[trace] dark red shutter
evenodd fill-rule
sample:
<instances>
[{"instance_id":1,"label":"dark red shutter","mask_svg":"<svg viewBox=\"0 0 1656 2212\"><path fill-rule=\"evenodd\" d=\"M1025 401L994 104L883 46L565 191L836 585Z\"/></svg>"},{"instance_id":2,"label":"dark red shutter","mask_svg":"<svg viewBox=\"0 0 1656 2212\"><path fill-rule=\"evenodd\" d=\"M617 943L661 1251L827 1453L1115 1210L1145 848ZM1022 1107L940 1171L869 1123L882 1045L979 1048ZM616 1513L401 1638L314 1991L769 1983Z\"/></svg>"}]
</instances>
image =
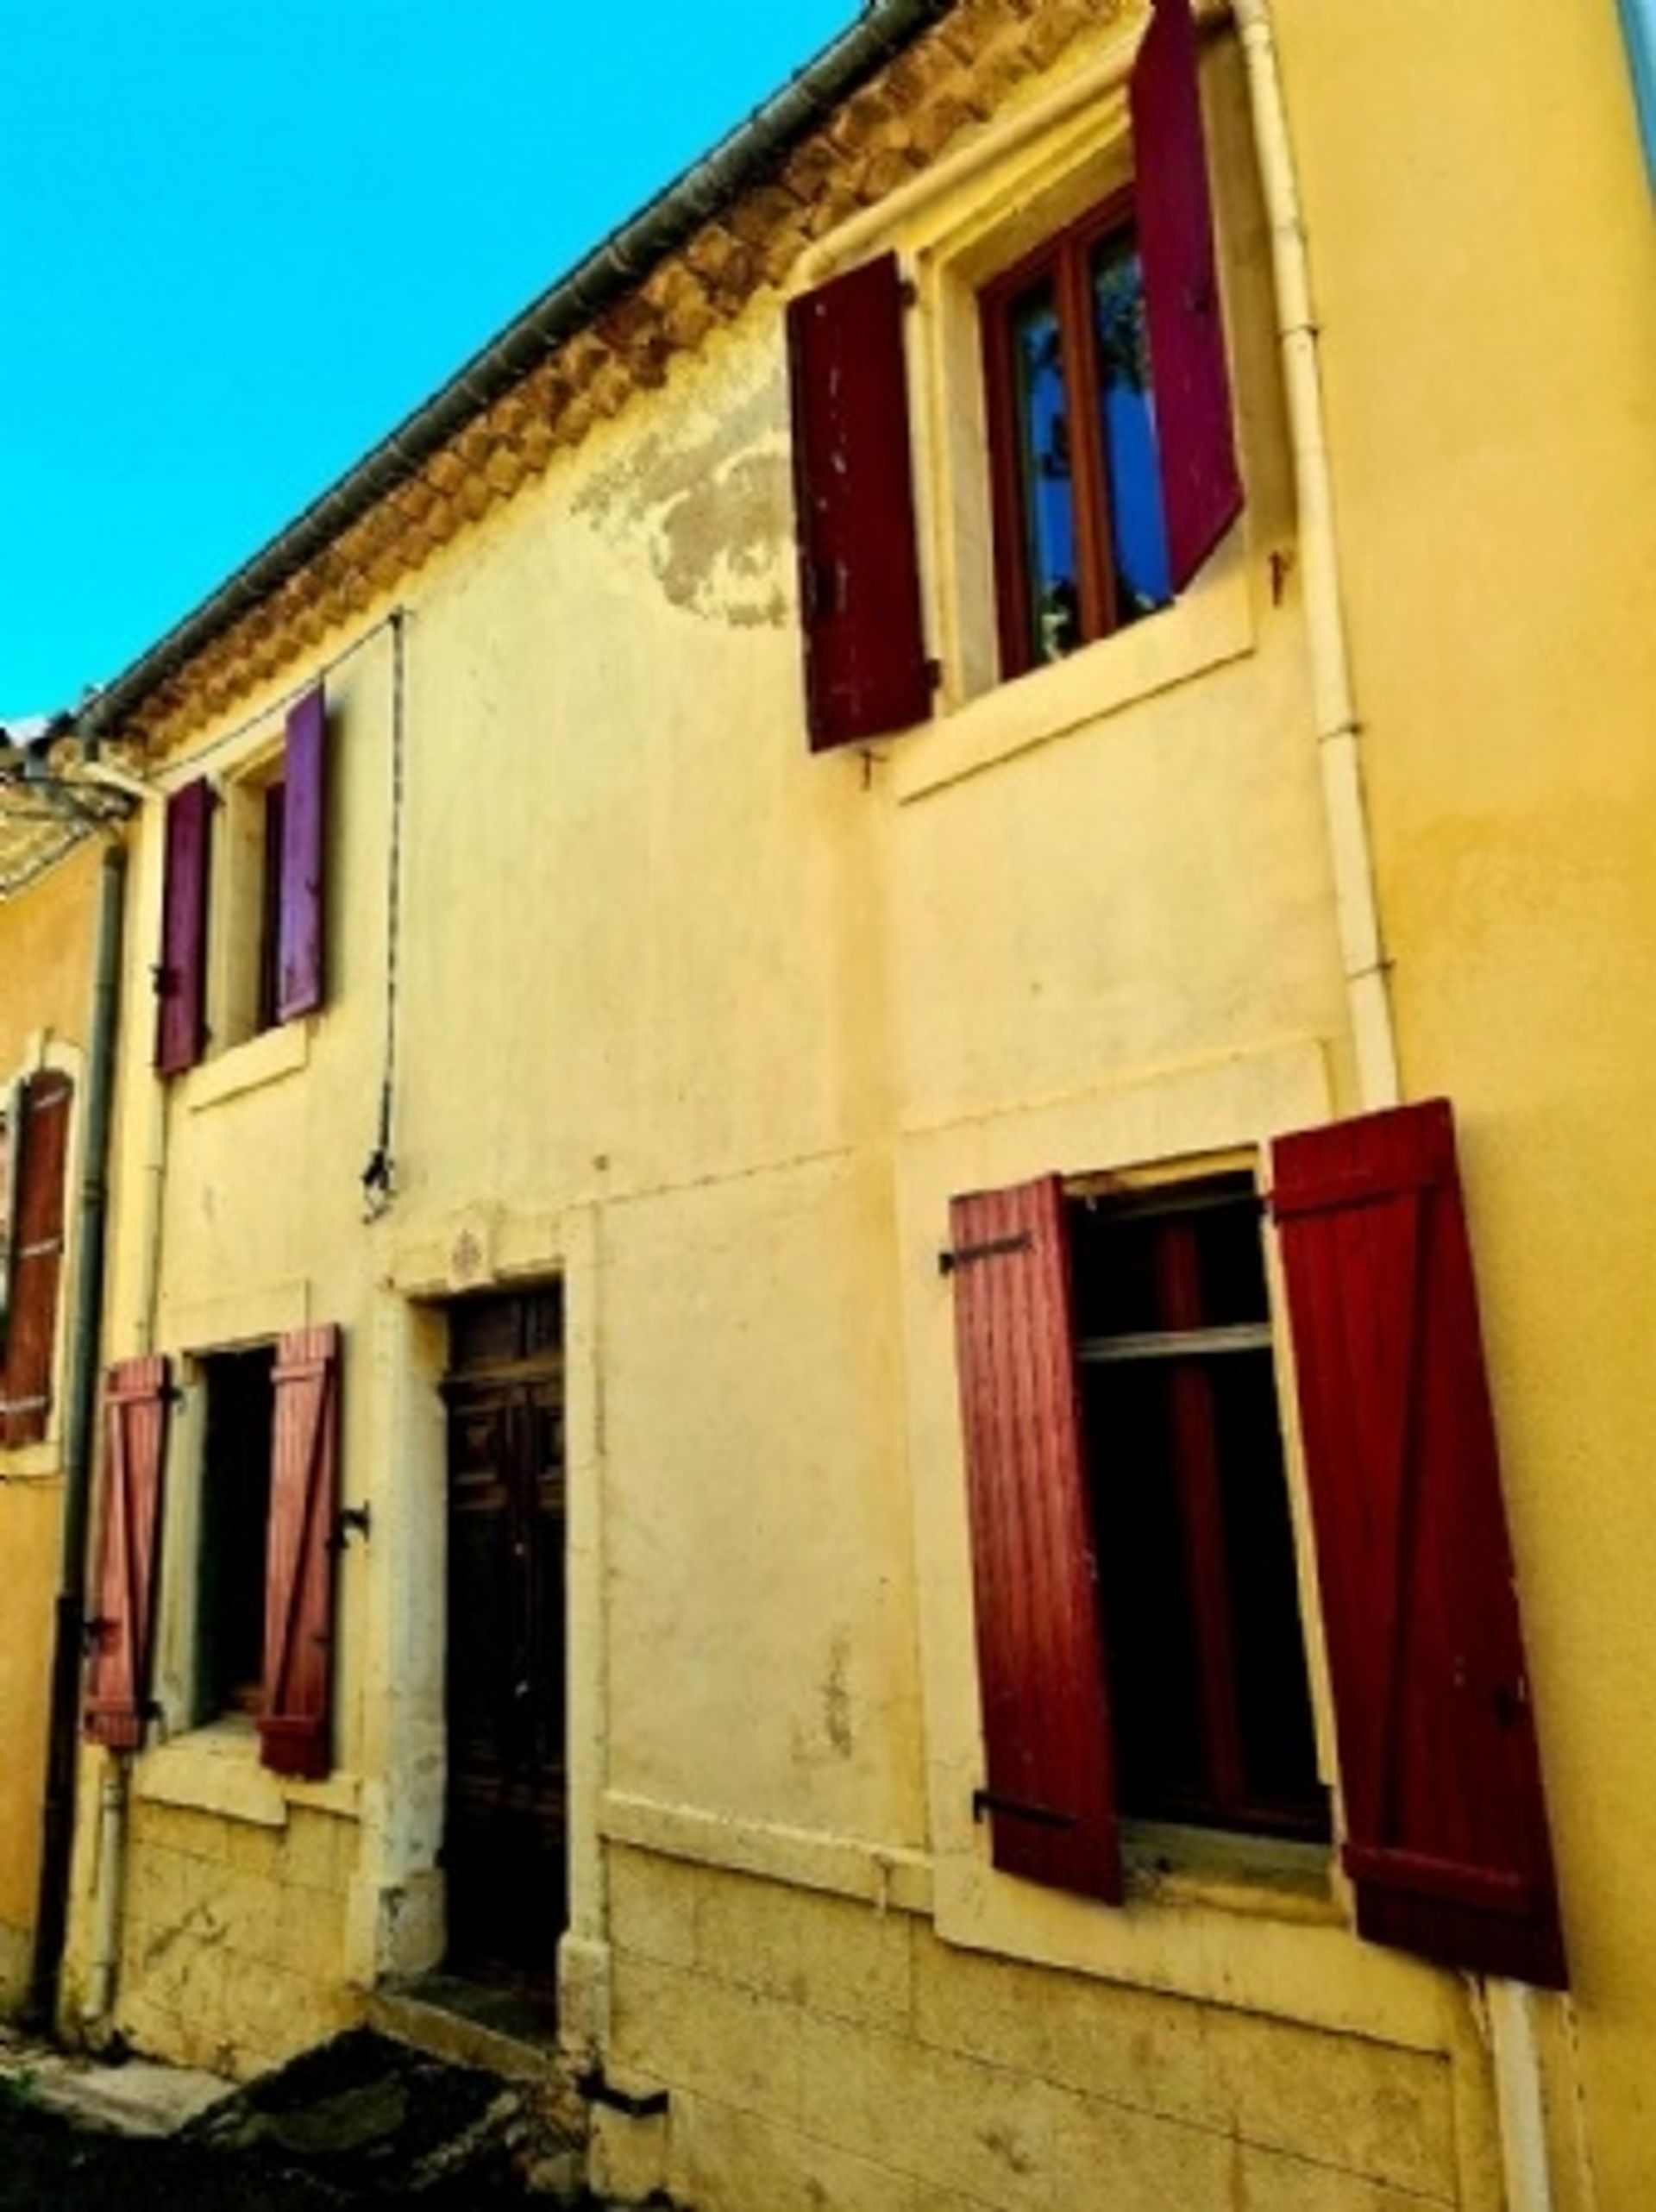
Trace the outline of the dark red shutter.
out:
<instances>
[{"instance_id":1,"label":"dark red shutter","mask_svg":"<svg viewBox=\"0 0 1656 2212\"><path fill-rule=\"evenodd\" d=\"M105 1447L103 1520L95 1608L89 1627L90 1657L84 1719L87 1738L113 1748L132 1750L141 1746L147 1713L169 1394L167 1360L156 1355L118 1362L107 1372L104 1397Z\"/></svg>"},{"instance_id":2,"label":"dark red shutter","mask_svg":"<svg viewBox=\"0 0 1656 2212\"><path fill-rule=\"evenodd\" d=\"M16 1216L11 1225L9 1295L7 1306L3 1369L0 1372L0 1442L14 1447L38 1442L46 1436L51 1403L57 1318L64 1247L66 1149L72 1086L67 1077L51 1072L35 1075L21 1087L18 1123L12 1140L17 1149Z\"/></svg>"},{"instance_id":3,"label":"dark red shutter","mask_svg":"<svg viewBox=\"0 0 1656 2212\"><path fill-rule=\"evenodd\" d=\"M315 1779L329 1771L335 1536L337 1518L340 1331L330 1324L294 1332L279 1340L275 1363L272 1482L268 1542L263 1694L259 1724L264 1764L279 1772Z\"/></svg>"},{"instance_id":4,"label":"dark red shutter","mask_svg":"<svg viewBox=\"0 0 1656 2212\"><path fill-rule=\"evenodd\" d=\"M1453 1965L1562 1987L1566 1975L1450 1106L1437 1100L1288 1137L1276 1144L1273 1209L1280 1226L1341 1762L1349 1870L1364 1934Z\"/></svg>"},{"instance_id":5,"label":"dark red shutter","mask_svg":"<svg viewBox=\"0 0 1656 2212\"><path fill-rule=\"evenodd\" d=\"M205 980L212 793L205 779L198 779L171 795L166 805L162 934L157 975L158 1014L154 1065L161 1074L174 1074L196 1064L205 1043Z\"/></svg>"},{"instance_id":6,"label":"dark red shutter","mask_svg":"<svg viewBox=\"0 0 1656 2212\"><path fill-rule=\"evenodd\" d=\"M297 701L287 717L281 839L275 1015L279 1022L319 1008L323 998L326 754L326 701L320 686Z\"/></svg>"},{"instance_id":7,"label":"dark red shutter","mask_svg":"<svg viewBox=\"0 0 1656 2212\"><path fill-rule=\"evenodd\" d=\"M1144 276L1155 407L1173 588L1182 590L1241 512L1243 502L1221 315L1198 72L1197 37L1189 0L1157 0L1132 72L1131 102L1135 150L1137 227Z\"/></svg>"},{"instance_id":8,"label":"dark red shutter","mask_svg":"<svg viewBox=\"0 0 1656 2212\"><path fill-rule=\"evenodd\" d=\"M951 1209L958 1367L970 1512L978 1658L994 1862L998 1868L1057 1888L1118 1901L1122 1889L1090 1505L1083 1472L1067 1233L1061 1184L1055 1177L1018 1188L956 1199Z\"/></svg>"},{"instance_id":9,"label":"dark red shutter","mask_svg":"<svg viewBox=\"0 0 1656 2212\"><path fill-rule=\"evenodd\" d=\"M930 714L931 694L924 641L902 324L902 287L895 256L888 254L791 302L787 312L794 478L808 727L812 749L819 750L907 727Z\"/></svg>"}]
</instances>

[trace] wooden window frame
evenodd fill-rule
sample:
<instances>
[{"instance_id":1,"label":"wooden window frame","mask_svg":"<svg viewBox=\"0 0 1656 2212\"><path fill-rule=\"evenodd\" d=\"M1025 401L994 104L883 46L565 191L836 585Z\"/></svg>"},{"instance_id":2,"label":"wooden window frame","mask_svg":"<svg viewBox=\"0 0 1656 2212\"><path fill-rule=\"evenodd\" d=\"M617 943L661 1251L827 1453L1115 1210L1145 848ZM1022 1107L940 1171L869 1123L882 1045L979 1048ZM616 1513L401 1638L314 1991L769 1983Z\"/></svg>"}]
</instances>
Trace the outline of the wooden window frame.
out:
<instances>
[{"instance_id":1,"label":"wooden window frame","mask_svg":"<svg viewBox=\"0 0 1656 2212\"><path fill-rule=\"evenodd\" d=\"M1084 212L988 281L978 292L993 525L994 578L1001 676L1008 680L1044 664L1028 637L1029 577L1010 309L1033 285L1050 275L1059 330L1067 412L1070 426L1080 647L1111 634L1120 625L1116 596L1107 459L1097 421L1098 347L1090 301L1090 261L1097 246L1120 232L1136 235L1134 188L1129 183Z\"/></svg>"}]
</instances>

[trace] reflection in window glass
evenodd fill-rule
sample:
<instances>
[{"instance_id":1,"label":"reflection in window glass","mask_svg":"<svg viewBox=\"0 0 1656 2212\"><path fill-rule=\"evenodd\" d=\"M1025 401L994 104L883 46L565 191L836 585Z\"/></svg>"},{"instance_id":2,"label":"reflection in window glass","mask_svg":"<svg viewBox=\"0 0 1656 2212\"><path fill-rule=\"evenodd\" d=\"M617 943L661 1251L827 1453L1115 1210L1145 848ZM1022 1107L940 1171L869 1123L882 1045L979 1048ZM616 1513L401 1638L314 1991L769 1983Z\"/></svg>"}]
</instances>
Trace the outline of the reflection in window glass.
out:
<instances>
[{"instance_id":1,"label":"reflection in window glass","mask_svg":"<svg viewBox=\"0 0 1656 2212\"><path fill-rule=\"evenodd\" d=\"M1119 233L1095 250L1092 266L1101 413L1116 587L1118 626L1166 605L1172 597L1151 387L1141 267L1131 234Z\"/></svg>"},{"instance_id":2,"label":"reflection in window glass","mask_svg":"<svg viewBox=\"0 0 1656 2212\"><path fill-rule=\"evenodd\" d=\"M1080 641L1073 480L1060 325L1050 284L1042 284L1014 304L1012 313L1019 476L1022 483L1030 636L1038 660L1051 661L1067 654Z\"/></svg>"}]
</instances>

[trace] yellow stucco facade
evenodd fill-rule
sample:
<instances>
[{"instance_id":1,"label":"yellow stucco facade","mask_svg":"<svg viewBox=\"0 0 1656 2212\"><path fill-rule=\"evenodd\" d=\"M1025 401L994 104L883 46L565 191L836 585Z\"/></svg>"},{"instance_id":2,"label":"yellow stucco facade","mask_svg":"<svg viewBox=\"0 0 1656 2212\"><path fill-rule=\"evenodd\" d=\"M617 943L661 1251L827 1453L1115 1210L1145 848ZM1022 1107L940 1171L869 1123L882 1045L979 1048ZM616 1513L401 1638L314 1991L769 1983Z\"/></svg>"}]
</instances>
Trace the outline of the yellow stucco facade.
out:
<instances>
[{"instance_id":1,"label":"yellow stucco facade","mask_svg":"<svg viewBox=\"0 0 1656 2212\"><path fill-rule=\"evenodd\" d=\"M5 1626L0 1637L0 1741L6 1748L0 1794L0 2012L16 2008L28 1993L39 1887L54 1602L62 1568L64 1332L59 1329L56 1389L44 1441L0 1448L0 1556L6 1562ZM92 948L99 866L96 844L83 845L0 905L0 1090L45 1069L80 1077L91 1010ZM78 1141L79 1116L71 1123L71 1147Z\"/></svg>"},{"instance_id":2,"label":"yellow stucco facade","mask_svg":"<svg viewBox=\"0 0 1656 2212\"><path fill-rule=\"evenodd\" d=\"M1403 1095L1455 1098L1459 1119L1574 1994L1515 1999L1358 1939L1337 1856L1287 1870L1267 1850L1131 1862L1120 1907L1019 1882L992 1869L971 1796L984 1771L950 1288L937 1269L953 1195L1057 1174L1176 1178L1203 1164L1256 1169L1274 1136L1375 1104L1343 903L1351 895L1348 821L1333 831L1259 123L1233 27L1207 39L1202 63L1226 324L1247 503L1188 594L1153 619L1011 684L996 682L975 296L984 279L1131 175L1126 82L1143 11L965 6L901 60L940 113L944 40L973 105L887 173L838 126L811 187L820 215L650 387L610 390L605 361L509 494L155 709L133 833L126 996L145 1015L161 921L165 800L211 778L228 864L214 860L208 1024L200 1064L163 1084L148 1065L147 1019L129 1018L116 1113L117 1205L108 1279L107 1349L172 1362L153 1685L125 1811L96 1816L112 1760L84 1753L65 2020L104 2019L147 2051L257 2072L357 2015L376 1984L444 1955L445 1369L451 1303L483 1290L561 1285L567 1494L568 1890L561 2031L666 2115L600 2111L593 2149L600 2183L709 2211L1013 2212L1061 2202L1257 2212L1633 2212L1656 2182L1644 1845L1652 1815L1634 1754L1647 1651L1636 1132L1655 1069L1600 990L1653 957L1645 789L1636 738L1653 689L1650 216L1612 9L1273 10L1320 326L1329 477ZM782 308L787 292L894 248L915 289L906 329L927 635L940 664L927 725L815 758L801 701ZM293 1782L260 1764L251 1720L197 1721L207 1361L308 1326L343 1330L342 1500L370 1510L338 1555L333 1771ZM284 713L305 688L325 684L331 774L322 1010L232 1042L248 912L244 802L280 750ZM1338 1781L1302 1476L1286 1411L1296 1562L1321 1772ZM387 1201L365 1172L388 1099L393 1179Z\"/></svg>"}]
</instances>

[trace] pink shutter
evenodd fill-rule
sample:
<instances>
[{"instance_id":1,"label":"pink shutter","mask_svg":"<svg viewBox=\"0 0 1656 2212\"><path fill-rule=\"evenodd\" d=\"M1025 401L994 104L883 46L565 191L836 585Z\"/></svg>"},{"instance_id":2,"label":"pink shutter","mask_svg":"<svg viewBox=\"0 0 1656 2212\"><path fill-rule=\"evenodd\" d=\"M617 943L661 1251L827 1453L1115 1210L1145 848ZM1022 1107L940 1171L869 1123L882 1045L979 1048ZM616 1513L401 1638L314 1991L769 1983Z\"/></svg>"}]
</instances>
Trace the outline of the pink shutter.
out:
<instances>
[{"instance_id":1,"label":"pink shutter","mask_svg":"<svg viewBox=\"0 0 1656 2212\"><path fill-rule=\"evenodd\" d=\"M323 998L326 760L326 701L319 686L301 698L289 712L286 729L277 949L276 1020L282 1022L320 1007Z\"/></svg>"},{"instance_id":2,"label":"pink shutter","mask_svg":"<svg viewBox=\"0 0 1656 2212\"><path fill-rule=\"evenodd\" d=\"M272 1484L268 1547L263 1699L259 1722L263 1763L276 1771L315 1780L330 1770L334 1539L337 1518L340 1331L329 1324L295 1332L279 1340L275 1363Z\"/></svg>"},{"instance_id":3,"label":"pink shutter","mask_svg":"<svg viewBox=\"0 0 1656 2212\"><path fill-rule=\"evenodd\" d=\"M147 1716L169 1394L167 1361L156 1355L116 1363L105 1376L104 1509L95 1613L88 1626L90 1652L84 1724L87 1738L113 1749L135 1750L141 1744Z\"/></svg>"},{"instance_id":4,"label":"pink shutter","mask_svg":"<svg viewBox=\"0 0 1656 2212\"><path fill-rule=\"evenodd\" d=\"M169 797L166 808L162 937L156 977L158 1009L154 1065L165 1076L185 1070L198 1061L205 1043L205 977L212 792L205 779L198 779Z\"/></svg>"},{"instance_id":5,"label":"pink shutter","mask_svg":"<svg viewBox=\"0 0 1656 2212\"><path fill-rule=\"evenodd\" d=\"M895 256L888 254L791 302L787 313L796 509L808 728L814 751L906 728L931 713L930 682L924 644L902 324L902 287Z\"/></svg>"},{"instance_id":6,"label":"pink shutter","mask_svg":"<svg viewBox=\"0 0 1656 2212\"><path fill-rule=\"evenodd\" d=\"M1364 1935L1458 1966L1562 1987L1566 1972L1450 1106L1437 1100L1288 1137L1276 1144L1273 1209L1280 1226L1340 1751L1349 1870Z\"/></svg>"},{"instance_id":7,"label":"pink shutter","mask_svg":"<svg viewBox=\"0 0 1656 2212\"><path fill-rule=\"evenodd\" d=\"M1221 314L1198 72L1197 39L1189 0L1158 0L1135 62L1130 90L1136 171L1136 217L1144 279L1156 417L1173 588L1182 590L1241 512L1243 504Z\"/></svg>"},{"instance_id":8,"label":"pink shutter","mask_svg":"<svg viewBox=\"0 0 1656 2212\"><path fill-rule=\"evenodd\" d=\"M1019 1188L956 1199L951 1209L958 1367L971 1527L978 1660L994 1865L1035 1882L1115 1901L1122 1891L1090 1505L1083 1471L1067 1234L1061 1183L1053 1177Z\"/></svg>"},{"instance_id":9,"label":"pink shutter","mask_svg":"<svg viewBox=\"0 0 1656 2212\"><path fill-rule=\"evenodd\" d=\"M3 1371L0 1371L0 1443L16 1447L41 1441L47 1436L53 1374L56 1326L65 1241L65 1173L72 1084L61 1074L47 1073L33 1077L22 1086L17 1132L17 1203L10 1244L11 1285L6 1315Z\"/></svg>"}]
</instances>

